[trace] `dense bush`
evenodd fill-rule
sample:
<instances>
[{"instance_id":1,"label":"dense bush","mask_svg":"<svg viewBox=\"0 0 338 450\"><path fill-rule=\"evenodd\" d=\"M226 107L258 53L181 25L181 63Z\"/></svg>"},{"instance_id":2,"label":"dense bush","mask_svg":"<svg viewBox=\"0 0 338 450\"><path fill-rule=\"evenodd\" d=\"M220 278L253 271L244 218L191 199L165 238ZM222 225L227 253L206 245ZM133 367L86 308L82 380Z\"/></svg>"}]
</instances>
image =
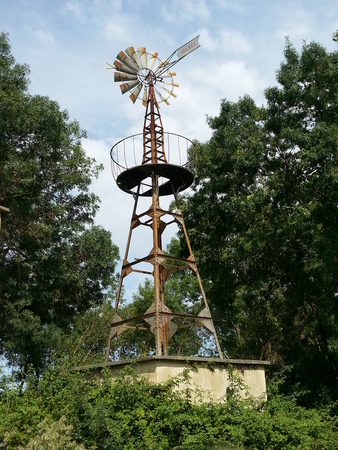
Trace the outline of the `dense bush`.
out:
<instances>
[{"instance_id":1,"label":"dense bush","mask_svg":"<svg viewBox=\"0 0 338 450\"><path fill-rule=\"evenodd\" d=\"M337 421L326 412L306 409L297 406L294 400L280 396L276 390L270 392L268 403L249 398L243 401L236 392L237 381L233 380L233 396L226 402L217 404L209 403L192 404L190 389L180 394L174 389L179 380L175 379L163 384L153 384L138 376L132 368L127 368L113 383L109 372L103 372L101 381L87 376L89 374L72 372L65 367L50 369L38 382L33 376L24 387L13 384L9 378L3 377L1 384L0 405L0 447L7 450L44 448L49 449L156 449L274 449L336 449Z\"/></svg>"}]
</instances>

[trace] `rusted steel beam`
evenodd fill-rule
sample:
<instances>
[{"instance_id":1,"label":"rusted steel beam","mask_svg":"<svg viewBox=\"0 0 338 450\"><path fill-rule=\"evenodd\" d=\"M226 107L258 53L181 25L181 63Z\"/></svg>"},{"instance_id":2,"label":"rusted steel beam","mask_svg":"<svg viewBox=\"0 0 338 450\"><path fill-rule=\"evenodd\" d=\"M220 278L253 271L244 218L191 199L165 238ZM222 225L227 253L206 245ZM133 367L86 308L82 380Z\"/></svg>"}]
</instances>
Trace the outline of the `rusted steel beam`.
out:
<instances>
[{"instance_id":1,"label":"rusted steel beam","mask_svg":"<svg viewBox=\"0 0 338 450\"><path fill-rule=\"evenodd\" d=\"M179 318L195 320L209 320L212 318L209 316L204 316L192 315L184 313L175 313L162 311L158 314L165 316L173 318ZM149 313L132 317L114 322L114 326L120 325L134 321L144 320L148 318L156 316L154 312L150 313Z\"/></svg>"}]
</instances>

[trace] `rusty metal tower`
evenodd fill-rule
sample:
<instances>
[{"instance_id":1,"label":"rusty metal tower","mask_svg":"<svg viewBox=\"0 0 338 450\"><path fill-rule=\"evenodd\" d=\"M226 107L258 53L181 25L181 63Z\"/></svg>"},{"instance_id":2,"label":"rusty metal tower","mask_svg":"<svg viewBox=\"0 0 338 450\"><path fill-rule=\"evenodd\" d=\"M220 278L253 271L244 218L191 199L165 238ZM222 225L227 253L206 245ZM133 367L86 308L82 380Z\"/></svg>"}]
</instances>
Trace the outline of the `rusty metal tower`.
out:
<instances>
[{"instance_id":1,"label":"rusty metal tower","mask_svg":"<svg viewBox=\"0 0 338 450\"><path fill-rule=\"evenodd\" d=\"M143 132L120 141L111 148L111 157L113 174L119 188L133 196L134 204L126 248L123 260L116 300L107 347L106 362L110 358L111 341L130 329L148 331L154 335L154 343L153 355L167 357L170 353L170 341L179 330L194 327L200 327L208 333L212 340L219 358L223 357L198 270L179 205L178 194L189 187L193 181L193 176L187 167L187 160L182 161L182 150L186 155L193 144L190 140L180 135L164 132L158 103L167 103L170 96L176 97L172 90L179 85L174 83L173 78L176 74L170 70L173 65L199 47L198 36L175 51L164 62L157 58L157 52L147 53L145 48L141 47L136 50L132 47L120 52L112 65L108 64L106 68L114 70L114 81L119 83L122 94L129 92L129 96L134 104L139 98L146 108ZM199 304L194 315L170 310L166 304L165 291L165 283L172 272L187 269L195 275L199 286ZM151 305L141 316L122 318L119 314L119 307L124 279L134 271L153 278L154 297ZM162 247L162 236L166 227L173 223L177 225L185 238L188 255L185 259L166 254ZM140 226L151 228L152 240L149 254L129 260L130 246L133 232ZM172 196L176 207L174 211L160 207L160 199L164 196ZM149 199L146 208L139 211L140 199Z\"/></svg>"}]
</instances>

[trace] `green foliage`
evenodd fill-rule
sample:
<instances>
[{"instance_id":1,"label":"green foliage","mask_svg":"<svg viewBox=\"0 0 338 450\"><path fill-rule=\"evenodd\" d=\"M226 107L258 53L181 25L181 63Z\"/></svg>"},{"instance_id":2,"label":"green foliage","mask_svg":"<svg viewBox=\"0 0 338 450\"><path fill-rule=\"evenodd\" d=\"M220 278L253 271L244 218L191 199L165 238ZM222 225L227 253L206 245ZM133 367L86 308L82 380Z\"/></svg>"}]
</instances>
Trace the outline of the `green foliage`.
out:
<instances>
[{"instance_id":1,"label":"green foliage","mask_svg":"<svg viewBox=\"0 0 338 450\"><path fill-rule=\"evenodd\" d=\"M336 30L333 34L333 41L338 42L338 30Z\"/></svg>"},{"instance_id":2,"label":"green foliage","mask_svg":"<svg viewBox=\"0 0 338 450\"><path fill-rule=\"evenodd\" d=\"M98 208L98 198L89 191L90 183L101 169L94 160L86 156L80 141L86 136L76 121L70 121L67 111L61 111L58 104L45 97L28 95L27 87L29 82L27 66L16 64L11 54L7 36L0 33L0 205L8 207L11 212L3 217L0 233L0 350L10 363L26 373L31 365L39 372L51 359L52 348L49 343L51 335L58 332L69 333L77 316L100 304L111 281L119 251L112 243L110 233L93 225L93 219Z\"/></svg>"},{"instance_id":3,"label":"green foliage","mask_svg":"<svg viewBox=\"0 0 338 450\"><path fill-rule=\"evenodd\" d=\"M43 448L45 450L56 450L60 449L67 450L86 450L82 445L77 445L75 441L72 440L71 435L72 427L66 425L64 416L59 421L55 422L48 426L46 420L39 424L39 433L36 437L31 439L28 444L24 447L19 446L19 450L39 450ZM4 442L6 445L6 437Z\"/></svg>"},{"instance_id":4,"label":"green foliage","mask_svg":"<svg viewBox=\"0 0 338 450\"><path fill-rule=\"evenodd\" d=\"M288 381L284 386L293 392L303 404L326 403L337 399L338 335L337 321L338 309L337 297L338 287L337 217L338 189L337 152L338 132L338 52L329 53L317 43L305 44L299 54L287 40L284 54L285 58L277 73L278 86L265 89L267 105L259 108L250 97L244 96L235 104L223 99L219 116L207 119L214 133L208 143L197 145L194 162L196 175L193 194L186 199L184 215L200 271L203 276L208 298L214 310L222 345L232 358L240 357L270 360L277 368L285 367Z\"/></svg>"},{"instance_id":5,"label":"green foliage","mask_svg":"<svg viewBox=\"0 0 338 450\"><path fill-rule=\"evenodd\" d=\"M113 313L113 309L109 300L106 297L101 304L79 315L74 319L72 327L70 331L63 331L56 327L49 327L47 339L51 354L50 359L55 363L59 361L67 360L72 367L80 366L86 364L102 363L106 351L108 334Z\"/></svg>"},{"instance_id":6,"label":"green foliage","mask_svg":"<svg viewBox=\"0 0 338 450\"><path fill-rule=\"evenodd\" d=\"M191 403L191 390L179 393L176 388L180 378L170 380L162 384L150 383L128 367L113 381L108 370L103 371L100 378L69 371L65 366L58 369L50 369L38 380L31 380L23 391L3 378L0 393L0 447L9 450L20 448L55 448L56 442L62 442L63 448L110 449L201 449L285 449L336 449L337 420L323 412L297 407L294 400L282 397L273 384L267 403L248 398L244 401L238 393L243 384L232 374L231 396L224 403ZM180 380L189 381L189 374L183 374Z\"/></svg>"}]
</instances>

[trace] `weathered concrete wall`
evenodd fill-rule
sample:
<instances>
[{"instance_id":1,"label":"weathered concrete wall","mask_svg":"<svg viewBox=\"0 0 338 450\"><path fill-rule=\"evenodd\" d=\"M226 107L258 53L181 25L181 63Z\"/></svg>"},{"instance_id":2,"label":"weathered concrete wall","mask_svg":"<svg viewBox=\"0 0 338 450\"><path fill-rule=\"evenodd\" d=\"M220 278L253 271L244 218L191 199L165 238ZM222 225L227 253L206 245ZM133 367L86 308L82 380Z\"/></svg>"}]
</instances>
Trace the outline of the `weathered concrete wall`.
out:
<instances>
[{"instance_id":1,"label":"weathered concrete wall","mask_svg":"<svg viewBox=\"0 0 338 450\"><path fill-rule=\"evenodd\" d=\"M116 361L94 366L87 366L79 369L89 369L93 375L98 375L103 367L109 367L113 377L118 375L122 368L129 364L141 375L145 376L152 382L164 382L171 378L181 375L188 369L190 378L188 382L182 379L178 386L178 390L184 390L189 386L193 391L202 393L202 399L206 401L211 400L215 402L225 400L229 392L230 381L229 377L230 365L232 371L237 374L247 387L251 395L257 398L266 396L266 389L265 370L269 363L265 361L241 360L222 360L210 358L203 358L161 357L148 357L137 360L127 361ZM244 397L245 392L241 393Z\"/></svg>"}]
</instances>

